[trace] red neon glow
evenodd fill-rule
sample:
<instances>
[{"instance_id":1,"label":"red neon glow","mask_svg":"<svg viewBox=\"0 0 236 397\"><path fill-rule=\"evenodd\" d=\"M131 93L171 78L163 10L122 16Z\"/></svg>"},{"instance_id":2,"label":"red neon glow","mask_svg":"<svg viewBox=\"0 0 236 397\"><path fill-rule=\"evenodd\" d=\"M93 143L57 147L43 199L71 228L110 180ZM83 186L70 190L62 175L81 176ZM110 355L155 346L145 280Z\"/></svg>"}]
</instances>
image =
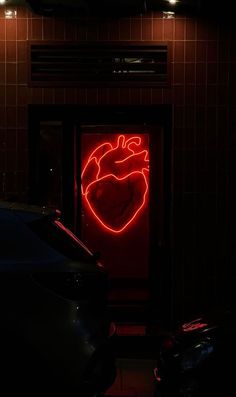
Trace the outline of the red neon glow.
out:
<instances>
[{"instance_id":1,"label":"red neon glow","mask_svg":"<svg viewBox=\"0 0 236 397\"><path fill-rule=\"evenodd\" d=\"M81 176L82 184L81 189L84 200L88 208L101 226L112 233L120 233L133 223L145 205L147 199L148 187L148 178L149 166L148 151L142 148L143 143L141 137L137 136L133 136L129 138L123 135L119 135L115 144L108 142L102 143L93 150L85 164Z\"/></svg>"}]
</instances>

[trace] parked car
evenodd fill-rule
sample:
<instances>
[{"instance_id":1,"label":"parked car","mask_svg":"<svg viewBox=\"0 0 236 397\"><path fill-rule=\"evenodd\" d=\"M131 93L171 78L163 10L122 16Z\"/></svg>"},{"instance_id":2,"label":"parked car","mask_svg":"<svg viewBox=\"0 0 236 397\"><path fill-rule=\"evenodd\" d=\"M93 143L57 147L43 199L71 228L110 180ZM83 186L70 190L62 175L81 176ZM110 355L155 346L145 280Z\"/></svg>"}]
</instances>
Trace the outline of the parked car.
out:
<instances>
[{"instance_id":1,"label":"parked car","mask_svg":"<svg viewBox=\"0 0 236 397\"><path fill-rule=\"evenodd\" d=\"M112 384L116 376L115 363L112 351L111 337L114 327L109 320L107 305L108 279L106 270L89 250L61 221L59 212L55 210L48 210L30 206L0 202L0 347L1 377L0 388L9 394L14 391L22 392L26 395L34 395L44 392L66 392L68 396L76 394L85 397L90 397L106 391Z\"/></svg>"},{"instance_id":2,"label":"parked car","mask_svg":"<svg viewBox=\"0 0 236 397\"><path fill-rule=\"evenodd\" d=\"M186 323L183 324L174 331L170 332L168 336L164 337L157 362L157 366L154 370L156 381L156 397L201 397L219 395L226 397L231 396L234 388L234 372L236 352L235 342L236 328L236 318L234 308L216 310L209 314L194 318Z\"/></svg>"}]
</instances>

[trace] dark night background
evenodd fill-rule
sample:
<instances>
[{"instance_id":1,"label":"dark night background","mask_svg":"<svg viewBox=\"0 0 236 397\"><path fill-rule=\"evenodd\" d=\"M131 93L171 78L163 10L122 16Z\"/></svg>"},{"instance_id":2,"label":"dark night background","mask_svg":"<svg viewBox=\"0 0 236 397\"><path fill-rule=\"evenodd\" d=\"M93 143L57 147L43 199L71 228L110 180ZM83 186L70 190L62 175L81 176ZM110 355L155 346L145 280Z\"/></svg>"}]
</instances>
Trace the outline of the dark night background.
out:
<instances>
[{"instance_id":1,"label":"dark night background","mask_svg":"<svg viewBox=\"0 0 236 397\"><path fill-rule=\"evenodd\" d=\"M26 7L17 6L17 19L5 19L4 6L0 8L0 198L17 197L21 201L27 200L29 192L28 174L29 170L28 151L28 104L47 105L157 105L172 104L171 191L171 243L168 249L171 257L171 273L169 277L171 288L171 303L169 315L175 320L179 320L191 314L211 307L224 305L235 301L235 280L236 246L235 242L236 200L235 180L236 174L236 101L235 97L236 79L236 52L234 27L235 21L226 15L231 12L229 8L221 11L224 18L207 16L176 14L174 19L163 19L162 12L158 11L114 19L112 18L84 20L77 18L49 18L34 14ZM46 41L137 41L170 42L171 84L167 87L101 87L33 88L28 85L27 67L28 69L27 40Z\"/></svg>"}]
</instances>

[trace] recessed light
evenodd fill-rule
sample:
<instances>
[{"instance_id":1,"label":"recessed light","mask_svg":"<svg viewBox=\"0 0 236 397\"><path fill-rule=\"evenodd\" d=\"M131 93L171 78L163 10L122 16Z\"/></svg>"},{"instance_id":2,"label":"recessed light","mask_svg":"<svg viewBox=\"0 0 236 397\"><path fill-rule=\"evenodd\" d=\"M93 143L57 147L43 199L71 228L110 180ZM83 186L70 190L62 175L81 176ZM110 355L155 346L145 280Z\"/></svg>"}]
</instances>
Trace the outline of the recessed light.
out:
<instances>
[{"instance_id":1,"label":"recessed light","mask_svg":"<svg viewBox=\"0 0 236 397\"><path fill-rule=\"evenodd\" d=\"M10 9L6 9L5 12L5 18L8 19L12 19L17 18L17 11L15 10Z\"/></svg>"},{"instance_id":2,"label":"recessed light","mask_svg":"<svg viewBox=\"0 0 236 397\"><path fill-rule=\"evenodd\" d=\"M173 19L175 16L175 12L169 11L163 11L163 19Z\"/></svg>"}]
</instances>

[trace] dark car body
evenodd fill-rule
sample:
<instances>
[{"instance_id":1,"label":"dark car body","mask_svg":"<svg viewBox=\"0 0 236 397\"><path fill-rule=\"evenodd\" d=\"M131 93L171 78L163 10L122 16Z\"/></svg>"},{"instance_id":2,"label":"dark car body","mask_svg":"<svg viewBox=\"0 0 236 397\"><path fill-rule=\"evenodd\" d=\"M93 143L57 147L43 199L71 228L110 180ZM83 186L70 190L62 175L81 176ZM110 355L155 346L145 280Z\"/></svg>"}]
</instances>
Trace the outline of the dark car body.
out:
<instances>
[{"instance_id":1,"label":"dark car body","mask_svg":"<svg viewBox=\"0 0 236 397\"><path fill-rule=\"evenodd\" d=\"M236 328L236 322L235 309L225 309L215 310L205 315L197 317L183 324L164 338L161 347L160 352L154 372L156 380L156 397L198 397L220 395L227 397L231 395L231 391L234 386L234 372L236 352L235 344Z\"/></svg>"},{"instance_id":2,"label":"dark car body","mask_svg":"<svg viewBox=\"0 0 236 397\"><path fill-rule=\"evenodd\" d=\"M0 386L9 393L17 390L27 395L49 392L64 392L73 396L75 392L84 397L91 396L106 391L113 382L116 374L110 339L111 335L111 325L107 310L107 293L108 285L107 274L104 268L80 240L61 222L59 212L32 207L1 202L0 207L0 342L1 381Z\"/></svg>"}]
</instances>

